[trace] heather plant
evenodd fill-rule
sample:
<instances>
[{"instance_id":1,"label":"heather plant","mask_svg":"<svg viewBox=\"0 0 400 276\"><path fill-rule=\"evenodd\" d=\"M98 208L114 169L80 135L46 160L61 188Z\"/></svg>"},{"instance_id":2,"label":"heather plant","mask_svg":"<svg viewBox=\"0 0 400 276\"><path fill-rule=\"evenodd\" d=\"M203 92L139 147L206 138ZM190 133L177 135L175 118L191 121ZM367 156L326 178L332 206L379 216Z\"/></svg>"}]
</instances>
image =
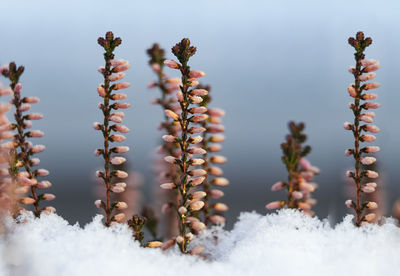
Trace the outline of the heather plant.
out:
<instances>
[{"instance_id":1,"label":"heather plant","mask_svg":"<svg viewBox=\"0 0 400 276\"><path fill-rule=\"evenodd\" d=\"M349 108L353 111L354 119L353 123L347 122L344 123L344 128L352 132L354 139L354 148L346 149L345 155L354 157L355 165L355 169L346 173L348 177L354 180L356 192L356 197L355 201L350 199L345 201L346 207L354 209L356 214L355 223L358 227L366 222L371 222L377 216L373 213L364 214L369 210L373 210L378 207L377 203L372 201L366 201L362 198L364 193L371 193L375 192L377 184L373 182L362 183L363 179L374 179L379 176L377 172L372 170L363 169L362 165L372 165L377 159L370 156L364 156L365 154L378 152L380 148L376 146L366 146L361 148L360 143L367 142L372 142L377 138L373 135L367 133L376 133L380 131L378 127L371 124L375 116L374 112L368 110L379 108L380 104L373 102L366 102L369 100L373 100L377 98L377 94L368 93L365 91L378 88L380 84L373 82L365 83L375 77L375 72L380 66L378 61L365 59L364 50L373 43L370 37L365 38L363 32L358 32L355 37L349 37L348 42L355 50L354 57L356 63L354 67L350 67L349 71L354 77L354 82L348 88L349 95L355 100L349 104Z\"/></svg>"},{"instance_id":2,"label":"heather plant","mask_svg":"<svg viewBox=\"0 0 400 276\"><path fill-rule=\"evenodd\" d=\"M157 80L149 84L149 88L158 88L160 92L160 97L153 100L153 104L158 104L162 108L164 115L163 120L159 126L159 130L163 131L163 134L177 136L180 130L180 126L165 113L166 110L171 110L179 113L180 107L174 94L175 91L179 90L180 79L173 78L169 78L164 71L165 51L156 43L146 51L150 58L149 63L152 69L157 76ZM155 171L159 184L169 182L178 183L179 179L179 169L173 164L167 164L162 160L167 156L179 157L179 149L178 145L172 142L162 141L161 147L157 151L157 157L155 161ZM157 197L161 202L165 202L161 209L163 213L162 221L163 223L163 234L167 239L177 234L176 228L177 224L177 215L171 210L176 209L177 193L177 189L167 190L162 189L161 193L157 190Z\"/></svg>"},{"instance_id":3,"label":"heather plant","mask_svg":"<svg viewBox=\"0 0 400 276\"><path fill-rule=\"evenodd\" d=\"M179 113L172 110L165 110L165 114L180 125L180 137L173 135L164 135L163 140L178 144L180 151L179 157L169 156L165 158L166 161L177 166L179 170L179 182L175 183L171 182L160 184L163 189L177 189L178 193L178 199L177 210L179 217L179 235L173 240L167 241L165 248L173 245L176 241L182 253L189 253L187 247L193 237L193 233L206 227L199 219L195 217L196 212L200 211L204 205L202 199L206 194L202 191L195 191L194 187L200 185L204 180L207 173L204 169L194 167L204 164L204 160L200 158L193 158L193 155L204 154L204 149L194 146L202 141L202 136L191 136L197 132L197 126L191 126L207 119L209 115L199 113L204 113L204 110L199 112L198 107L192 105L200 103L203 99L201 96L205 96L204 91L195 88L199 83L197 79L205 74L201 71L191 70L188 64L189 59L196 53L196 48L190 44L190 39L184 38L172 48L172 52L180 63L173 60L165 60L164 64L173 69L179 70L181 74L181 80L180 91L177 92L177 97L180 107ZM197 254L201 252L201 248L196 248L189 252L192 254Z\"/></svg>"},{"instance_id":4,"label":"heather plant","mask_svg":"<svg viewBox=\"0 0 400 276\"><path fill-rule=\"evenodd\" d=\"M290 134L286 136L286 141L280 145L283 153L282 160L285 165L288 172L288 181L286 182L280 181L274 184L270 190L275 191L286 189L287 193L287 200L274 201L266 205L266 209L274 209L282 207L301 209L307 214L311 215L315 214L311 211L312 206L316 204L316 200L310 195L317 187L316 183L311 182L315 174L319 174L319 169L311 165L311 163L305 158L311 151L311 146L303 146L303 143L306 141L307 137L303 132L305 127L304 123L289 122L289 126Z\"/></svg>"},{"instance_id":5,"label":"heather plant","mask_svg":"<svg viewBox=\"0 0 400 276\"><path fill-rule=\"evenodd\" d=\"M104 99L98 106L104 115L103 123L95 122L94 129L101 131L104 141L104 148L95 149L95 156L102 156L104 160L104 171L97 171L95 175L103 180L106 188L105 201L99 199L94 202L96 206L103 209L106 215L105 220L105 225L108 226L113 222L119 222L123 220L125 216L124 212L113 215L114 211L118 212L128 207L126 203L122 201L112 201L111 194L125 192L126 182L121 182L113 183L114 178L124 179L128 177L128 173L122 170L113 170L111 165L119 165L125 162L126 158L119 156L112 156L116 154L124 153L129 151L129 147L125 146L119 146L111 147L111 143L120 142L124 141L126 137L120 133L126 133L130 131L126 126L120 124L125 115L117 110L129 108L130 104L123 102L112 102L126 99L127 95L119 92L119 90L128 88L131 85L127 82L120 82L116 83L116 81L121 80L125 75L124 71L130 68L129 62L125 60L118 60L114 59L114 51L116 47L120 45L122 41L120 37L114 38L113 32L107 32L104 38L99 36L98 40L98 44L103 47L105 51L104 56L105 66L98 69L104 79L97 89L99 96Z\"/></svg>"},{"instance_id":6,"label":"heather plant","mask_svg":"<svg viewBox=\"0 0 400 276\"><path fill-rule=\"evenodd\" d=\"M45 150L45 145L34 145L26 138L35 138L42 137L44 133L38 130L33 130L27 131L32 125L32 120L39 120L43 118L43 115L38 113L32 113L24 115L24 113L30 110L32 104L40 102L38 97L21 97L22 84L18 81L25 70L23 66L17 67L15 63L11 62L7 68L3 69L2 74L10 80L10 88L13 96L11 102L15 106L14 118L15 122L9 125L8 128L17 132L12 135L12 141L4 146L11 149L10 156L9 172L12 182L18 182L18 193L26 193L30 192L29 196L23 197L19 199L20 204L27 205L33 205L34 213L38 218L42 212L55 212L55 208L50 206L45 207L41 209L39 203L44 200L50 201L54 199L55 195L48 193L39 194L39 189L49 188L52 184L48 181L38 181L36 178L49 175L49 171L44 169L34 169L33 167L39 165L40 161L39 158L33 158L34 155Z\"/></svg>"},{"instance_id":7,"label":"heather plant","mask_svg":"<svg viewBox=\"0 0 400 276\"><path fill-rule=\"evenodd\" d=\"M202 157L205 162L201 166L207 173L201 187L206 194L204 201L204 206L202 209L202 213L204 218L204 222L207 226L210 222L213 224L224 224L226 220L223 213L228 210L228 206L226 204L219 202L212 203L211 200L220 199L224 194L224 192L218 188L229 185L229 180L223 177L223 170L218 165L223 164L228 160L223 156L214 153L220 152L222 148L220 143L224 141L225 137L221 134L225 131L221 118L225 115L225 111L217 108L213 108L209 109L208 106L211 101L210 92L211 87L198 85L197 90L203 89L205 95L202 102L198 103L198 111L205 111L209 117L205 120L201 121L198 129L202 134L202 140L199 147L206 150L203 153Z\"/></svg>"}]
</instances>

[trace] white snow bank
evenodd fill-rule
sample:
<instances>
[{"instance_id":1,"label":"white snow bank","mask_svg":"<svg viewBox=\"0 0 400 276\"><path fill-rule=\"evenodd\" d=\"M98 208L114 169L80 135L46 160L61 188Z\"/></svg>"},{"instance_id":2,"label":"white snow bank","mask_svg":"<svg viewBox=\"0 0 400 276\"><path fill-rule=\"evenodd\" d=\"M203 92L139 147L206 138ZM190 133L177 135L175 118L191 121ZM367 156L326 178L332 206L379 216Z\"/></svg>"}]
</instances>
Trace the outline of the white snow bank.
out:
<instances>
[{"instance_id":1,"label":"white snow bank","mask_svg":"<svg viewBox=\"0 0 400 276\"><path fill-rule=\"evenodd\" d=\"M228 232L218 228L203 233L194 243L205 247L206 260L191 256L183 256L176 250L163 252L159 249L141 248L132 240L130 230L123 225L106 228L101 225L101 216L97 216L91 223L82 228L77 225L72 226L60 217L56 215L43 216L39 219L29 219L24 223L11 225L13 233L0 240L1 259L0 264L0 275L54 276L93 275L99 276L109 275L260 275L398 275L400 270L400 230L391 220L380 226L372 225L356 229L351 222L351 216L346 217L343 222L333 228L325 221L305 216L295 211L285 210L278 213L265 216L254 213L243 213L232 231ZM215 236L219 238L215 244Z\"/></svg>"}]
</instances>

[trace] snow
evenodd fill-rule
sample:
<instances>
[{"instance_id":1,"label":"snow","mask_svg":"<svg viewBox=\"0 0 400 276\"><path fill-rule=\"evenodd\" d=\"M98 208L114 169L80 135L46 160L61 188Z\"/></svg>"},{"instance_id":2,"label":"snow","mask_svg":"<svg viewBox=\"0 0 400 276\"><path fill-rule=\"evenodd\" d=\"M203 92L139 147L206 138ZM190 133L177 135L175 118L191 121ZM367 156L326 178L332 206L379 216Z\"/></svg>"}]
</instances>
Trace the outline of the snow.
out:
<instances>
[{"instance_id":1,"label":"snow","mask_svg":"<svg viewBox=\"0 0 400 276\"><path fill-rule=\"evenodd\" d=\"M190 256L183 256L176 250L163 251L159 249L141 248L132 238L132 234L126 225L118 225L107 228L101 224L102 216L97 216L83 228L78 225L69 225L67 221L55 214L43 215L39 220L26 216L23 223L9 223L10 233L0 239L0 275L26 275L30 276L65 275L175 275L339 275L397 275L400 270L400 229L396 225L394 220L388 219L381 226L370 225L359 228L354 227L351 221L352 216L348 216L338 225L332 227L327 220L312 218L292 210L282 210L277 213L265 215L254 213L242 213L232 231L226 231L219 227L204 231L197 239L193 241L193 246L203 246L205 258Z\"/></svg>"}]
</instances>

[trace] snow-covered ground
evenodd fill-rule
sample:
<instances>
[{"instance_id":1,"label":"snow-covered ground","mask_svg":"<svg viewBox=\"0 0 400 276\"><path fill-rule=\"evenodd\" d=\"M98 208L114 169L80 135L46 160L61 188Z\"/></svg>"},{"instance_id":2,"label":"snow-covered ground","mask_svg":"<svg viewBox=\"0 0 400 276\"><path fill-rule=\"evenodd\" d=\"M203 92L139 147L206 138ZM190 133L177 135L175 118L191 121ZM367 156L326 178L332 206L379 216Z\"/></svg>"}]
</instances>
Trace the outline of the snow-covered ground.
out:
<instances>
[{"instance_id":1,"label":"snow-covered ground","mask_svg":"<svg viewBox=\"0 0 400 276\"><path fill-rule=\"evenodd\" d=\"M400 230L391 219L381 226L370 225L359 228L354 227L351 222L352 216L347 216L342 223L332 227L325 221L305 216L296 211L284 210L276 214L262 215L254 213L243 213L232 231L224 231L218 228L204 232L194 243L205 247L206 259L190 256L183 256L177 251L171 250L163 252L159 249L141 248L132 240L130 231L124 224L105 229L101 223L101 216L94 217L94 221L82 228L77 225L70 225L58 215L46 215L39 219L29 219L24 223L11 225L12 233L0 240L1 259L0 264L0 275L52 276L95 275L220 275L302 275L400 275ZM218 244L214 242L218 235Z\"/></svg>"}]
</instances>

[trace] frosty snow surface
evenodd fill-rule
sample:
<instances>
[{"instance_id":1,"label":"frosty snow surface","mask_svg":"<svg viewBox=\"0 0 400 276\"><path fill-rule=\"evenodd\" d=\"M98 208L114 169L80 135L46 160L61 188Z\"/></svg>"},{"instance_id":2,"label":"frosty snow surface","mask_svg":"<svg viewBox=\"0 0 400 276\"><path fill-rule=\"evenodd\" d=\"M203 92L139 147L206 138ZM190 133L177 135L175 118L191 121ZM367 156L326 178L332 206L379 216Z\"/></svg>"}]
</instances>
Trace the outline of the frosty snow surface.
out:
<instances>
[{"instance_id":1,"label":"frosty snow surface","mask_svg":"<svg viewBox=\"0 0 400 276\"><path fill-rule=\"evenodd\" d=\"M102 216L96 216L91 223L82 228L78 225L69 225L67 221L55 214L43 215L38 219L25 217L26 222L18 224L10 222L11 234L2 237L0 241L1 258L0 265L0 275L54 276L93 275L99 276L108 275L248 275L398 275L400 268L400 230L390 218L381 226L371 224L358 228L352 224L352 216L348 216L339 224L333 227L327 221L309 217L294 210L282 210L275 214L262 215L255 213L242 213L232 232L219 228L207 229L194 241L192 246L200 245L205 248L206 259L192 256L182 256L177 249L164 252L159 249L140 248L138 243L133 240L132 233L126 225L117 225L107 228L101 222ZM217 236L219 243L214 243Z\"/></svg>"}]
</instances>

